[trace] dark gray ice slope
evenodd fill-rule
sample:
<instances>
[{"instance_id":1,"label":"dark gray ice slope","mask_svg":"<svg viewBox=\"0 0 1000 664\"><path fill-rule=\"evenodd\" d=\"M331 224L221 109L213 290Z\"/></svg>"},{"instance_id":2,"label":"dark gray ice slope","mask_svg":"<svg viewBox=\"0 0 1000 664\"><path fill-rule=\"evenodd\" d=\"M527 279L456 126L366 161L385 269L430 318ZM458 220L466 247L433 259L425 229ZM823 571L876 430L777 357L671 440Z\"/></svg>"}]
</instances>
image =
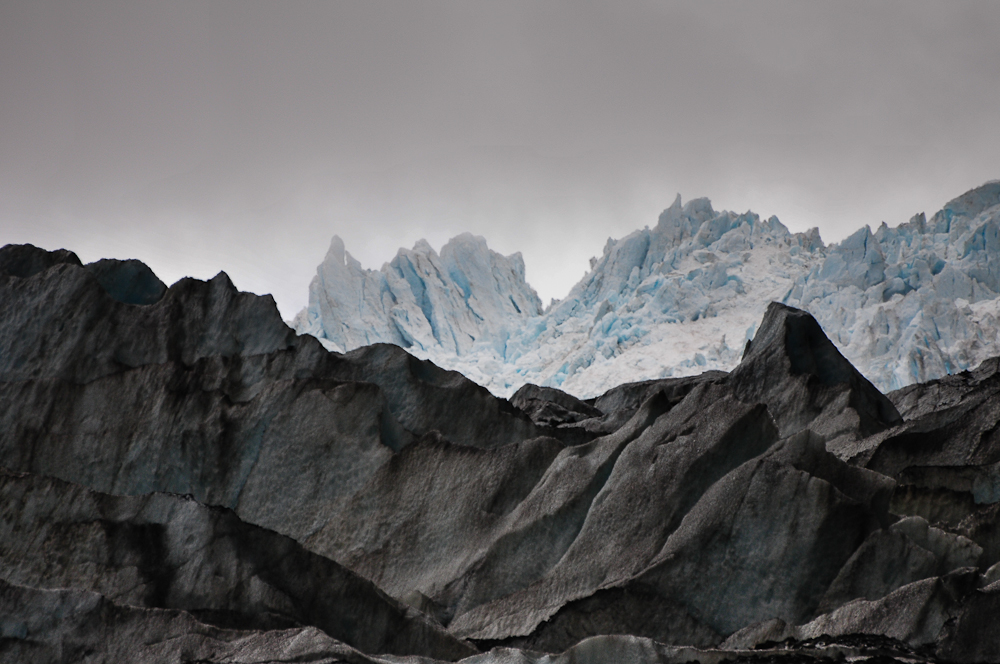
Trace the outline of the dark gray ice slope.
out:
<instances>
[{"instance_id":1,"label":"dark gray ice slope","mask_svg":"<svg viewBox=\"0 0 1000 664\"><path fill-rule=\"evenodd\" d=\"M238 292L223 273L208 282L185 278L166 290L161 300L145 306L125 304L109 294L94 275L71 254L5 246L0 253L0 454L8 468L55 476L109 493L130 494L164 491L193 495L199 501L233 508L245 519L300 538L324 524L337 502L358 490L374 470L417 437L434 430L468 446L494 447L532 437L536 428L524 414L460 376L415 359L396 347L385 345L362 348L348 355L329 354L311 337L297 337L281 320L271 298ZM46 270L3 274L5 265L46 265Z\"/></svg>"},{"instance_id":2,"label":"dark gray ice slope","mask_svg":"<svg viewBox=\"0 0 1000 664\"><path fill-rule=\"evenodd\" d=\"M384 595L374 585L326 558L308 552L291 539L241 521L229 510L208 507L188 498L159 493L136 497L120 497L94 492L72 484L35 475L16 475L1 471L0 486L0 578L9 583L45 589L71 588L93 591L118 604L137 607L183 609L204 622L240 629L283 629L310 625L362 651L428 655L451 660L474 652L431 621Z\"/></svg>"},{"instance_id":3,"label":"dark gray ice slope","mask_svg":"<svg viewBox=\"0 0 1000 664\"><path fill-rule=\"evenodd\" d=\"M829 659L880 649L892 656L966 662L996 660L1000 641L982 616L997 608L1000 550L1000 421L998 364L883 396L841 356L811 315L773 303L735 371L617 386L594 400L581 401L551 388L525 387L509 403L394 346L374 345L343 355L326 352L312 337L297 337L282 323L270 299L238 292L223 273L207 283L187 278L167 288L135 261L103 261L83 267L71 252L7 246L0 250L0 457L5 537L0 561L0 599L7 652L44 654L75 653L69 642L110 654L142 625L176 646L157 645L178 662L182 650L207 661L273 661L294 655L324 661L375 661L380 652L413 652L447 660L478 644L566 652L565 661L684 661L683 656L721 662L723 651L790 639L795 653ZM372 583L359 610L341 564ZM500 649L476 661L536 661L530 652ZM353 612L363 618L350 631L329 617ZM68 618L64 626L45 617L61 610Z\"/></svg>"}]
</instances>

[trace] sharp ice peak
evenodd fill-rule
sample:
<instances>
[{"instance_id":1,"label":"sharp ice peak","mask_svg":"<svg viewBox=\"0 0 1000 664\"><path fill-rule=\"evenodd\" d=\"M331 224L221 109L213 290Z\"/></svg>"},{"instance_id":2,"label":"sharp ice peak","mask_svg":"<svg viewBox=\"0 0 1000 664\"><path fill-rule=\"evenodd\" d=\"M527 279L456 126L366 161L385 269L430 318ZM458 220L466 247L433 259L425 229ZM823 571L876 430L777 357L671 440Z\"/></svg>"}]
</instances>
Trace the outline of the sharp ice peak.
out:
<instances>
[{"instance_id":1,"label":"sharp ice peak","mask_svg":"<svg viewBox=\"0 0 1000 664\"><path fill-rule=\"evenodd\" d=\"M792 234L775 216L764 220L754 213L716 212L706 197L683 202L679 194L654 225L607 242L603 254L567 296L544 308L525 278L520 253L505 257L489 249L484 238L465 233L451 239L437 254L424 239L377 270L362 270L336 236L310 287L310 304L293 321L297 332L315 334L330 350L343 351L378 341L399 344L418 356L458 371L505 397L527 382L556 387L586 398L619 383L733 368L769 301L777 301L811 311L838 348L883 391L970 368L1000 350L1000 181L993 181L953 199L929 220L922 213L893 229L883 223L874 233L867 225L839 243L824 245L817 229Z\"/></svg>"}]
</instances>

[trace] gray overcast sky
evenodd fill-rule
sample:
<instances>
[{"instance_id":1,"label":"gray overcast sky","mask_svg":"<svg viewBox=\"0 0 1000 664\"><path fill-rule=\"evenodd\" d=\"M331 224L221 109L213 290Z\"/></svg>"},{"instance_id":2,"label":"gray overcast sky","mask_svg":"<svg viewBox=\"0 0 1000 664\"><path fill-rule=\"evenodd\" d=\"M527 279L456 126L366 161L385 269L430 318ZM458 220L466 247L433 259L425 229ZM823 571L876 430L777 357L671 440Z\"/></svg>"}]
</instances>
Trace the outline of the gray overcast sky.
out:
<instances>
[{"instance_id":1,"label":"gray overcast sky","mask_svg":"<svg viewBox=\"0 0 1000 664\"><path fill-rule=\"evenodd\" d=\"M717 208L777 215L794 231L818 225L825 240L838 240L864 224L897 224L990 179L1000 178L1000 2L645 2L641 1L351 2L156 1L92 2L0 0L0 241L71 248L86 262L103 257L141 258L169 283L185 275L207 278L224 269L243 290L273 293L287 319L306 303L308 283L336 232L364 266L375 268L423 236L436 248L458 232L473 231L502 253L524 252L529 280L545 300L565 295L610 236L619 237L654 221L679 191L685 199L707 195Z\"/></svg>"}]
</instances>

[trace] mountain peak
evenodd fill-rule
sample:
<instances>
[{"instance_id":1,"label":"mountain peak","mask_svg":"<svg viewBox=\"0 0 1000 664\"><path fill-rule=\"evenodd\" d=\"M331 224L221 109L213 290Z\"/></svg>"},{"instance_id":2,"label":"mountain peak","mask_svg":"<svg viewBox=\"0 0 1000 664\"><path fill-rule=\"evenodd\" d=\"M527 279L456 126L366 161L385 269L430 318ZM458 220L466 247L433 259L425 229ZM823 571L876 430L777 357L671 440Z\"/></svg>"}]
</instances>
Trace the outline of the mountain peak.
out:
<instances>
[{"instance_id":1,"label":"mountain peak","mask_svg":"<svg viewBox=\"0 0 1000 664\"><path fill-rule=\"evenodd\" d=\"M776 302L770 302L756 335L747 344L742 361L729 377L740 399L749 402L760 401L767 405L784 435L790 435L804 428L812 428L818 433L831 437L856 428L866 436L902 422L892 403L855 369L827 337L814 317L807 312Z\"/></svg>"}]
</instances>

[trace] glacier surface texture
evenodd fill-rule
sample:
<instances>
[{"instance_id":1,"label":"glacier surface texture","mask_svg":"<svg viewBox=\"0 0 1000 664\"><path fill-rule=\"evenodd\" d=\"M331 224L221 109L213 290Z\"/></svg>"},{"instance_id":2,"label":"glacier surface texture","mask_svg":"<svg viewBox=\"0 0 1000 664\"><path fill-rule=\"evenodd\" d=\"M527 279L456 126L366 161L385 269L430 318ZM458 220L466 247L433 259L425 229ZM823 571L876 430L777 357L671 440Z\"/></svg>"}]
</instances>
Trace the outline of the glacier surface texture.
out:
<instances>
[{"instance_id":1,"label":"glacier surface texture","mask_svg":"<svg viewBox=\"0 0 1000 664\"><path fill-rule=\"evenodd\" d=\"M399 345L418 357L463 374L503 397L527 383L559 388L581 397L592 397L621 382L692 375L711 369L730 370L737 364L770 300L809 310L848 359L881 390L888 391L969 369L1000 351L1000 182L989 182L949 202L928 220L923 213L896 227L862 228L838 244L824 245L817 230L792 234L775 216L763 221L756 213L716 212L706 198L675 202L660 215L658 223L617 240L609 239L602 255L566 297L545 309L528 283L520 253L505 257L489 249L484 239L466 233L450 240L438 254L423 240L376 271L362 268L336 236L310 287L309 304L292 322L297 332L314 335L330 350L344 352L379 341Z\"/></svg>"}]
</instances>

